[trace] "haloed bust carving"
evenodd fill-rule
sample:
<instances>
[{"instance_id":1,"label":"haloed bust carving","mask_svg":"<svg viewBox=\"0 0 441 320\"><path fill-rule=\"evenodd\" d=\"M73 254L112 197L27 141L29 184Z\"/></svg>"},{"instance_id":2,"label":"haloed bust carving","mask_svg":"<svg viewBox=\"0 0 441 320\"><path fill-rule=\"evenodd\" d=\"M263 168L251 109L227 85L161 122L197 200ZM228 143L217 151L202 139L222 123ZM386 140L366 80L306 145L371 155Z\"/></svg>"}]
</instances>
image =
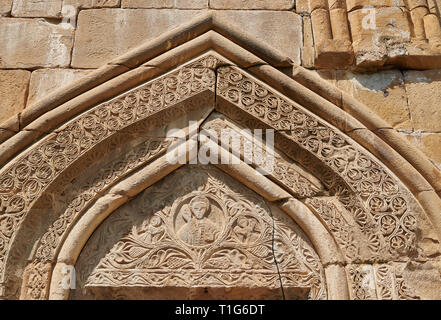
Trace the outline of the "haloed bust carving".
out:
<instances>
[{"instance_id":1,"label":"haloed bust carving","mask_svg":"<svg viewBox=\"0 0 441 320\"><path fill-rule=\"evenodd\" d=\"M210 204L210 200L204 196L197 196L192 198L189 204L184 204L178 214L181 215L184 224L178 229L177 234L179 238L190 245L201 246L209 244L214 242L220 233L219 227L212 221L216 208Z\"/></svg>"}]
</instances>

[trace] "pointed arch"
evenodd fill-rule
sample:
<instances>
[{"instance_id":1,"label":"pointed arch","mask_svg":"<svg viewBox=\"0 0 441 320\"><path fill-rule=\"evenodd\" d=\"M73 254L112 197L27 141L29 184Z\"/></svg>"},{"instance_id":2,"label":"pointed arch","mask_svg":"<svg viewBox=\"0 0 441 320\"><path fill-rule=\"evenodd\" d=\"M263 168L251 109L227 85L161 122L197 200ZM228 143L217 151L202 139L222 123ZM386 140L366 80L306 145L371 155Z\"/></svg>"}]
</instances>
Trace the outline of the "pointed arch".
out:
<instances>
[{"instance_id":1,"label":"pointed arch","mask_svg":"<svg viewBox=\"0 0 441 320\"><path fill-rule=\"evenodd\" d=\"M84 79L56 92L27 109L22 115L8 121L11 129L0 146L0 220L1 224L0 267L0 297L18 296L17 287L10 284L21 282L20 276L29 255L40 254L37 244L45 243L56 252L77 220L70 220L77 200L85 208L109 188L109 178L114 183L127 174L162 155L167 146L164 125L169 124L180 114L180 121L201 120L214 109L247 128L270 128L276 131L276 147L290 159L309 171L325 185L329 194L301 200L336 241L348 264L362 264L372 260L383 262L402 257L417 250L425 251L418 239L428 234L430 239L439 239L441 233L440 174L426 157L399 138L389 126L356 101L301 67L295 67L291 77L275 68L293 67L288 59L278 52L229 27L213 13L201 17L179 29L175 29L113 61ZM86 193L62 203L57 192L57 185L67 186L86 167L100 164L106 152L116 150L122 154L138 147L140 152L132 155L131 160L144 160L123 168L113 167L111 177L103 175L101 180L92 181L92 187L104 189L94 194ZM282 180L280 175L270 178L291 198L298 197ZM346 271L353 288L357 288L357 271ZM30 233L36 244L34 252L23 234ZM37 228L45 220L59 222L56 226ZM282 205L287 211L298 203L293 200ZM63 207L70 209L61 221L57 219ZM50 235L57 232L60 222L63 230L56 240ZM46 265L53 265L55 255L50 252ZM365 246L353 239L362 236L367 240ZM356 231L347 237L352 222Z\"/></svg>"}]
</instances>

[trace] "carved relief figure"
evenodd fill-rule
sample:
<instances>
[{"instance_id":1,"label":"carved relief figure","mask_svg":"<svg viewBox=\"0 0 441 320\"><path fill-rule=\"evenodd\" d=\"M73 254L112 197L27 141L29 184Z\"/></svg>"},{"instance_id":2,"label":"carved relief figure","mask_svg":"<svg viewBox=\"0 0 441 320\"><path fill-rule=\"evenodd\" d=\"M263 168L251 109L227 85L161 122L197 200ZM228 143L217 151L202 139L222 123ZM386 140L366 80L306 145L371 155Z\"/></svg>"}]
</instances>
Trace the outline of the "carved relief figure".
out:
<instances>
[{"instance_id":1,"label":"carved relief figure","mask_svg":"<svg viewBox=\"0 0 441 320\"><path fill-rule=\"evenodd\" d=\"M180 213L185 223L177 232L179 238L191 245L197 246L201 246L213 243L218 236L220 231L214 222L210 220L211 207L209 199L204 196L196 196L191 200L189 204L182 207Z\"/></svg>"},{"instance_id":2,"label":"carved relief figure","mask_svg":"<svg viewBox=\"0 0 441 320\"><path fill-rule=\"evenodd\" d=\"M304 288L309 291L309 299L326 299L327 295L323 269L319 258L301 230L291 219L278 210L272 212L264 200L224 173L213 167L196 166L180 168L162 181L151 187L112 214L90 239L75 267L80 274L78 287L100 290L104 287L123 288L134 286L145 287L175 286L189 288L218 288L229 287L278 289L282 278L285 288ZM108 232L110 225L121 224L117 233ZM273 249L273 235L283 247ZM170 186L174 186L176 193L170 193ZM276 255L279 271L275 263Z\"/></svg>"},{"instance_id":3,"label":"carved relief figure","mask_svg":"<svg viewBox=\"0 0 441 320\"><path fill-rule=\"evenodd\" d=\"M140 235L139 233L141 239L146 243L154 243L158 241L161 237L164 231L162 225L162 221L160 217L155 215L156 216L152 216L150 220L146 220L142 225L140 229L141 230Z\"/></svg>"},{"instance_id":4,"label":"carved relief figure","mask_svg":"<svg viewBox=\"0 0 441 320\"><path fill-rule=\"evenodd\" d=\"M233 229L234 233L241 243L248 244L255 242L260 236L261 228L259 222L255 218L246 216L242 216L237 219L236 225Z\"/></svg>"}]
</instances>

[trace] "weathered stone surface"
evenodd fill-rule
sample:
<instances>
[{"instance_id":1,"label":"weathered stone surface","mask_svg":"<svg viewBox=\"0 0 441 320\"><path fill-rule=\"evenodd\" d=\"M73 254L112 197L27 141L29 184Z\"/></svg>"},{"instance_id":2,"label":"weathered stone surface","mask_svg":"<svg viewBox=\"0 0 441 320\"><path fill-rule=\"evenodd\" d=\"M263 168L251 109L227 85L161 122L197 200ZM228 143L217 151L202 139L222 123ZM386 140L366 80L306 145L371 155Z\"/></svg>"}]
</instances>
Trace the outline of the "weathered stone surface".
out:
<instances>
[{"instance_id":1,"label":"weathered stone surface","mask_svg":"<svg viewBox=\"0 0 441 320\"><path fill-rule=\"evenodd\" d=\"M210 0L210 8L217 9L250 9L273 10L287 10L292 9L294 5L294 1L292 0L241 0Z\"/></svg>"},{"instance_id":2,"label":"weathered stone surface","mask_svg":"<svg viewBox=\"0 0 441 320\"><path fill-rule=\"evenodd\" d=\"M286 288L302 288L300 298L322 299L326 297L326 289L323 282L324 273L322 264L312 246L296 223L279 209L268 206L262 198L242 185L233 178L210 166L191 166L178 169L152 187L147 189L118 209L97 229L84 248L76 265L79 271L78 286L92 291L84 290L86 296L100 298L100 288L116 286L124 290L125 286L152 287L164 287L164 279L169 287L197 288L255 288L280 289L279 274ZM129 284L125 279L112 277L116 274L134 274L133 282ZM116 220L120 227L114 232L109 232L109 226L114 225ZM145 260L145 262L127 268L127 263ZM308 277L296 277L296 270L302 270ZM123 263L115 262L128 253L130 257ZM134 250L140 250L146 254L133 256ZM82 294L79 290L71 295L79 299ZM276 243L274 251L270 249L273 237ZM158 260L147 258L152 255L162 257ZM171 194L169 185L176 186ZM177 252L188 252L184 256ZM149 294L144 298L153 298ZM238 199L232 203L231 198ZM141 210L144 214L137 214Z\"/></svg>"},{"instance_id":3,"label":"weathered stone surface","mask_svg":"<svg viewBox=\"0 0 441 320\"><path fill-rule=\"evenodd\" d=\"M422 151L441 169L441 133L428 133L416 132L408 133L402 132L401 134L410 142L420 149Z\"/></svg>"},{"instance_id":4,"label":"weathered stone surface","mask_svg":"<svg viewBox=\"0 0 441 320\"><path fill-rule=\"evenodd\" d=\"M121 0L63 0L63 6L71 5L72 6L76 8L93 8L112 7L119 7L121 3Z\"/></svg>"},{"instance_id":5,"label":"weathered stone surface","mask_svg":"<svg viewBox=\"0 0 441 320\"><path fill-rule=\"evenodd\" d=\"M354 56L351 43L347 40L336 39L332 40L328 40L328 39L318 44L315 48L315 59L314 66L318 69L345 69L352 65L354 60Z\"/></svg>"},{"instance_id":6,"label":"weathered stone surface","mask_svg":"<svg viewBox=\"0 0 441 320\"><path fill-rule=\"evenodd\" d=\"M39 0L14 0L12 11L12 16L19 17L42 17L55 18L60 17L62 8L63 0L47 0L43 1Z\"/></svg>"},{"instance_id":7,"label":"weathered stone surface","mask_svg":"<svg viewBox=\"0 0 441 320\"><path fill-rule=\"evenodd\" d=\"M6 120L22 110L25 107L29 81L30 77L30 72L23 70L0 70L0 97L3 97L0 100L0 128L2 127L2 123Z\"/></svg>"},{"instance_id":8,"label":"weathered stone surface","mask_svg":"<svg viewBox=\"0 0 441 320\"><path fill-rule=\"evenodd\" d=\"M208 0L152 0L148 1L142 0L122 0L121 4L122 8L166 8L189 9L200 9L208 7Z\"/></svg>"},{"instance_id":9,"label":"weathered stone surface","mask_svg":"<svg viewBox=\"0 0 441 320\"><path fill-rule=\"evenodd\" d=\"M301 49L303 44L302 27L302 18L298 14L291 12L256 11L230 11L226 10L219 13L233 24L250 35L266 43L282 52L292 59L295 65L301 65Z\"/></svg>"},{"instance_id":10,"label":"weathered stone surface","mask_svg":"<svg viewBox=\"0 0 441 320\"><path fill-rule=\"evenodd\" d=\"M404 7L405 3L404 4L404 0L346 0L347 9L350 11L359 8L369 5L373 7Z\"/></svg>"},{"instance_id":11,"label":"weathered stone surface","mask_svg":"<svg viewBox=\"0 0 441 320\"><path fill-rule=\"evenodd\" d=\"M307 15L310 11L310 1L308 0L297 0L295 4L295 8L297 13L302 14L303 14Z\"/></svg>"},{"instance_id":12,"label":"weathered stone surface","mask_svg":"<svg viewBox=\"0 0 441 320\"><path fill-rule=\"evenodd\" d=\"M363 103L391 125L395 128L410 129L411 127L406 93L403 82L403 77L401 72L397 70L389 70L370 74L357 74L350 72L341 71L337 72L337 84L340 89L347 92L359 101Z\"/></svg>"},{"instance_id":13,"label":"weathered stone surface","mask_svg":"<svg viewBox=\"0 0 441 320\"><path fill-rule=\"evenodd\" d=\"M6 15L10 13L12 8L12 0L3 0L5 1L0 1L0 17Z\"/></svg>"},{"instance_id":14,"label":"weathered stone surface","mask_svg":"<svg viewBox=\"0 0 441 320\"><path fill-rule=\"evenodd\" d=\"M73 39L73 31L48 22L42 19L20 19L0 18L0 56L0 68L24 68L47 67L67 67L70 62L70 58Z\"/></svg>"},{"instance_id":15,"label":"weathered stone surface","mask_svg":"<svg viewBox=\"0 0 441 320\"><path fill-rule=\"evenodd\" d=\"M415 295L420 297L425 300L441 300L441 261L431 261L423 263L413 262L409 262L402 270L402 278L406 279L407 285L411 288Z\"/></svg>"},{"instance_id":16,"label":"weathered stone surface","mask_svg":"<svg viewBox=\"0 0 441 320\"><path fill-rule=\"evenodd\" d=\"M314 45L312 29L311 20L309 16L304 16L302 17L303 25L303 36L302 59L302 65L306 68L312 68L314 65L314 58L315 54L314 49Z\"/></svg>"},{"instance_id":17,"label":"weathered stone surface","mask_svg":"<svg viewBox=\"0 0 441 320\"><path fill-rule=\"evenodd\" d=\"M27 101L27 105L30 105L46 95L52 91L53 91L69 84L87 74L89 71L82 70L62 69L40 69L32 72L30 84L29 89L29 93Z\"/></svg>"},{"instance_id":18,"label":"weathered stone surface","mask_svg":"<svg viewBox=\"0 0 441 320\"><path fill-rule=\"evenodd\" d=\"M0 171L0 299L24 299L69 298L69 291L59 286L65 277L64 267L75 266L78 271L78 289L70 298L216 298L281 298L280 280L287 299L327 298L332 299L440 299L441 188L435 178L440 172L414 148L408 147L393 128L374 113L379 114L439 165L441 134L437 126L439 70L406 73L406 86L401 71L393 70L364 75L339 70L342 52L351 52L344 25L346 1L298 1L304 27L310 24L309 3L322 16L315 22L328 22L325 40L316 46L312 30L301 29L301 18L291 11L219 10L219 14L259 40L295 59L301 47L321 51L320 57L329 56L329 70L309 71L301 67L282 69L283 73L253 57L244 47L236 57L237 47L219 37L202 37L217 42L216 52L207 52L184 67L180 64L204 51L197 40L165 53L166 48L156 50L152 65L136 68L137 63L124 57L102 69L102 77L109 82L83 81L54 96L49 93L88 73L88 58L95 66L163 32L201 12L196 10L118 9L84 10L77 41L81 69L40 69L42 59L33 53L46 39L33 31L34 44L20 49L16 61L38 57L33 74L25 70L0 70L0 97L6 97L7 108L18 102L18 111L23 109L26 100L42 112L28 119L29 106L0 126L0 164L6 164ZM242 137L243 146L237 147L214 144L217 150L238 151L239 164L171 164L166 156L174 140L165 138L171 128L181 128L185 135L190 134L189 120L201 129L232 129ZM433 1L406 1L403 11L413 8L407 18L423 46L437 42ZM266 143L254 141L245 129L276 129L273 160L263 160L274 168L262 174L262 153L247 163L244 144L260 149ZM415 105L420 121L428 128L413 131L407 105ZM71 1L77 7L119 6L119 1ZM0 58L12 60L18 51L11 43L0 49ZM196 161L195 145L202 151L209 144L199 143L191 146L184 156ZM52 28L61 28L54 19L38 22ZM17 21L31 23L32 19L2 18L9 23ZM365 1L352 0L353 11L361 8ZM301 58L313 68L310 55ZM25 43L10 30L4 33ZM46 51L53 55L56 47L48 45ZM374 1L375 5L387 5L391 1ZM394 61L389 55L378 63ZM227 151L220 159L231 159ZM429 39L421 39L431 29Z\"/></svg>"},{"instance_id":19,"label":"weathered stone surface","mask_svg":"<svg viewBox=\"0 0 441 320\"><path fill-rule=\"evenodd\" d=\"M407 54L406 44L411 40L411 32L407 15L405 11L395 7L374 8L372 17L367 15L372 11L363 12L362 9L352 11L348 14L352 35L354 51L357 65L365 67L375 67L382 66L388 59Z\"/></svg>"},{"instance_id":20,"label":"weathered stone surface","mask_svg":"<svg viewBox=\"0 0 441 320\"><path fill-rule=\"evenodd\" d=\"M80 12L72 62L74 68L94 68L102 65L105 61L116 57L131 48L135 47L192 18L200 11L166 9L162 10L150 9L99 9ZM290 12L252 11L222 11L221 15L227 18L246 32L273 46L289 56L296 64L300 64L300 53L302 45L302 24L300 15ZM130 37L124 36L128 34L132 35ZM106 37L101 36L106 33Z\"/></svg>"},{"instance_id":21,"label":"weathered stone surface","mask_svg":"<svg viewBox=\"0 0 441 320\"><path fill-rule=\"evenodd\" d=\"M441 70L429 70L425 71L405 71L405 83L413 126L415 130L420 130L430 132L441 132L441 110L440 106L441 96Z\"/></svg>"},{"instance_id":22,"label":"weathered stone surface","mask_svg":"<svg viewBox=\"0 0 441 320\"><path fill-rule=\"evenodd\" d=\"M168 30L191 19L198 14L198 11L186 10L181 10L117 9L93 9L80 12L78 20L75 43L73 51L72 64L73 68L95 68L101 66L107 61L124 53L128 50L156 37Z\"/></svg>"}]
</instances>

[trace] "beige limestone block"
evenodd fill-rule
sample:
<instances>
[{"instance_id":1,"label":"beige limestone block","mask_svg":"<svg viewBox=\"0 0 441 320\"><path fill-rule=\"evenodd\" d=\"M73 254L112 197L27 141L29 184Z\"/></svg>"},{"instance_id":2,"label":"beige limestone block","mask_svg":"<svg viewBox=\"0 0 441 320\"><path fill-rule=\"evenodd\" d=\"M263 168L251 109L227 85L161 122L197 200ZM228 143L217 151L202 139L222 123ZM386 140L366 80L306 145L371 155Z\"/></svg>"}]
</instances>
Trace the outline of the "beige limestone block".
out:
<instances>
[{"instance_id":1,"label":"beige limestone block","mask_svg":"<svg viewBox=\"0 0 441 320\"><path fill-rule=\"evenodd\" d=\"M72 66L75 68L94 68L99 67L107 61L127 52L128 50L138 46L149 40L153 39L165 32L177 26L190 20L199 14L201 11L185 10L175 10L171 9L167 10L145 9L93 9L80 12L77 23L76 39L73 51Z\"/></svg>"},{"instance_id":2,"label":"beige limestone block","mask_svg":"<svg viewBox=\"0 0 441 320\"><path fill-rule=\"evenodd\" d=\"M438 167L441 171L441 133L427 133L415 132L409 133L401 132L402 135L410 142L426 154L426 156L430 158Z\"/></svg>"},{"instance_id":3,"label":"beige limestone block","mask_svg":"<svg viewBox=\"0 0 441 320\"><path fill-rule=\"evenodd\" d=\"M48 22L42 19L22 19L0 18L0 56L0 68L24 68L47 67L67 67L70 62L70 56L73 39L73 31Z\"/></svg>"},{"instance_id":4,"label":"beige limestone block","mask_svg":"<svg viewBox=\"0 0 441 320\"><path fill-rule=\"evenodd\" d=\"M420 297L424 300L437 300L441 299L441 261L429 261L424 263L415 262L411 262L407 263L402 272L402 276L405 280L406 284L409 288L415 295Z\"/></svg>"},{"instance_id":5,"label":"beige limestone block","mask_svg":"<svg viewBox=\"0 0 441 320\"><path fill-rule=\"evenodd\" d=\"M39 0L14 0L12 8L12 16L19 17L43 17L56 18L61 16L62 4L63 0L47 0L43 1Z\"/></svg>"},{"instance_id":6,"label":"beige limestone block","mask_svg":"<svg viewBox=\"0 0 441 320\"><path fill-rule=\"evenodd\" d=\"M367 41L372 39L365 39L370 38L378 40L378 41L387 39L384 37L392 37L404 41L408 41L410 38L410 33L409 20L406 12L396 7L392 7L388 8L376 8L374 12L361 10L362 9L349 12L349 19L351 26L352 35L354 42L362 40ZM368 19L370 16L373 20Z\"/></svg>"},{"instance_id":7,"label":"beige limestone block","mask_svg":"<svg viewBox=\"0 0 441 320\"><path fill-rule=\"evenodd\" d=\"M426 36L429 40L431 44L435 44L440 42L441 40L441 27L439 19L437 15L435 14L427 14L423 19L425 31Z\"/></svg>"},{"instance_id":8,"label":"beige limestone block","mask_svg":"<svg viewBox=\"0 0 441 320\"><path fill-rule=\"evenodd\" d=\"M340 8L339 9L335 9L330 11L330 16L333 35L334 40L335 39L348 40L349 42L350 38L348 25L347 14L346 9Z\"/></svg>"},{"instance_id":9,"label":"beige limestone block","mask_svg":"<svg viewBox=\"0 0 441 320\"><path fill-rule=\"evenodd\" d=\"M301 61L301 49L303 45L302 24L302 20L301 16L293 12L256 11L219 11L220 15L233 23L245 32L258 40L266 43L285 54L292 59L295 65L300 65Z\"/></svg>"},{"instance_id":10,"label":"beige limestone block","mask_svg":"<svg viewBox=\"0 0 441 320\"><path fill-rule=\"evenodd\" d=\"M310 4L309 6L310 1L308 0L297 0L296 3L296 12L300 14L304 14L306 15L310 13Z\"/></svg>"},{"instance_id":11,"label":"beige limestone block","mask_svg":"<svg viewBox=\"0 0 441 320\"><path fill-rule=\"evenodd\" d=\"M30 77L30 72L25 70L0 70L0 128L3 122L15 114L19 112L24 109L28 89L28 85Z\"/></svg>"},{"instance_id":12,"label":"beige limestone block","mask_svg":"<svg viewBox=\"0 0 441 320\"><path fill-rule=\"evenodd\" d=\"M419 40L423 40L426 39L426 36L424 24L424 18L429 12L427 7L418 7L416 8L415 8L410 12L411 18L413 25L413 37L414 37Z\"/></svg>"},{"instance_id":13,"label":"beige limestone block","mask_svg":"<svg viewBox=\"0 0 441 320\"><path fill-rule=\"evenodd\" d=\"M208 8L208 0L152 0L148 1L142 0L122 0L122 8L166 8L189 9L197 9Z\"/></svg>"},{"instance_id":14,"label":"beige limestone block","mask_svg":"<svg viewBox=\"0 0 441 320\"><path fill-rule=\"evenodd\" d=\"M0 17L9 14L11 12L12 4L12 0L0 0Z\"/></svg>"},{"instance_id":15,"label":"beige limestone block","mask_svg":"<svg viewBox=\"0 0 441 320\"><path fill-rule=\"evenodd\" d=\"M288 10L293 8L294 4L294 0L210 0L210 8L217 9L252 9L281 10Z\"/></svg>"},{"instance_id":16,"label":"beige limestone block","mask_svg":"<svg viewBox=\"0 0 441 320\"><path fill-rule=\"evenodd\" d=\"M114 7L119 7L121 3L121 0L64 0L63 2L63 6L68 6L68 5L72 6L76 8L93 8Z\"/></svg>"},{"instance_id":17,"label":"beige limestone block","mask_svg":"<svg viewBox=\"0 0 441 320\"><path fill-rule=\"evenodd\" d=\"M441 70L428 70L426 71L405 71L405 84L408 96L409 106L413 125L416 130L435 132L441 132L441 110L440 106L441 96Z\"/></svg>"},{"instance_id":18,"label":"beige limestone block","mask_svg":"<svg viewBox=\"0 0 441 320\"><path fill-rule=\"evenodd\" d=\"M99 67L107 61L118 56L139 45L158 36L166 31L192 19L202 12L198 10L152 9L98 9L83 11L79 15L78 24L72 62L73 68L92 68ZM254 11L221 11L220 14L225 17L246 32L260 40L274 47L290 57L296 64L300 64L300 53L302 45L302 22L300 16L292 12Z\"/></svg>"},{"instance_id":19,"label":"beige limestone block","mask_svg":"<svg viewBox=\"0 0 441 320\"><path fill-rule=\"evenodd\" d=\"M313 11L311 15L312 24L313 28L314 40L316 45L321 43L327 40L332 39L332 33L330 20L329 13L327 9L318 9Z\"/></svg>"},{"instance_id":20,"label":"beige limestone block","mask_svg":"<svg viewBox=\"0 0 441 320\"><path fill-rule=\"evenodd\" d=\"M306 68L312 68L314 65L314 54L315 56L312 28L311 20L310 16L304 16L302 17L303 23L303 36L304 42L303 40L302 55L302 65Z\"/></svg>"},{"instance_id":21,"label":"beige limestone block","mask_svg":"<svg viewBox=\"0 0 441 320\"><path fill-rule=\"evenodd\" d=\"M61 69L40 69L32 72L27 103L27 105L30 105L53 91L70 84L74 81L77 80L87 74L90 71L83 70Z\"/></svg>"},{"instance_id":22,"label":"beige limestone block","mask_svg":"<svg viewBox=\"0 0 441 320\"><path fill-rule=\"evenodd\" d=\"M395 128L410 129L411 125L407 103L406 92L403 83L403 77L401 72L397 70L388 70L371 74L357 74L347 71L337 71L337 84L340 89L348 93L356 99L364 104L392 126Z\"/></svg>"}]
</instances>

